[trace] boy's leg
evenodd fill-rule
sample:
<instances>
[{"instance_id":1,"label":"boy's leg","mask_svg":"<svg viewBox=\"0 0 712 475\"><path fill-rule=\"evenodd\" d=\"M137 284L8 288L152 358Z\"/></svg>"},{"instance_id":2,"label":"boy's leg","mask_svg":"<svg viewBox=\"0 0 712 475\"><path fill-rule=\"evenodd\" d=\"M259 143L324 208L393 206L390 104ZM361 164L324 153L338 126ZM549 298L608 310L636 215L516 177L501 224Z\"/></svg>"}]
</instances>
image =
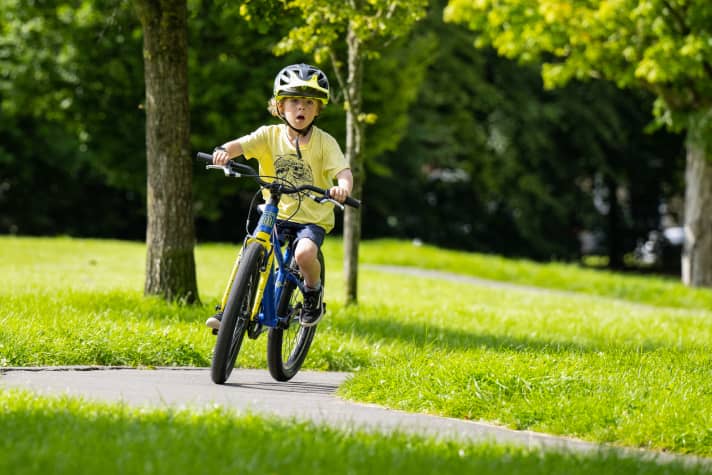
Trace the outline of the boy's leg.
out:
<instances>
[{"instance_id":1,"label":"boy's leg","mask_svg":"<svg viewBox=\"0 0 712 475\"><path fill-rule=\"evenodd\" d=\"M325 233L322 228L314 225L305 225L297 234L297 241L295 247L295 259L299 267L305 282L304 305L300 319L300 323L304 326L312 326L318 323L323 315L323 290L321 280L321 265L318 259L319 247L323 241Z\"/></svg>"},{"instance_id":2,"label":"boy's leg","mask_svg":"<svg viewBox=\"0 0 712 475\"><path fill-rule=\"evenodd\" d=\"M318 247L310 238L302 238L297 243L295 250L295 259L304 278L306 286L312 289L317 289L320 285L321 266L318 257Z\"/></svg>"}]
</instances>

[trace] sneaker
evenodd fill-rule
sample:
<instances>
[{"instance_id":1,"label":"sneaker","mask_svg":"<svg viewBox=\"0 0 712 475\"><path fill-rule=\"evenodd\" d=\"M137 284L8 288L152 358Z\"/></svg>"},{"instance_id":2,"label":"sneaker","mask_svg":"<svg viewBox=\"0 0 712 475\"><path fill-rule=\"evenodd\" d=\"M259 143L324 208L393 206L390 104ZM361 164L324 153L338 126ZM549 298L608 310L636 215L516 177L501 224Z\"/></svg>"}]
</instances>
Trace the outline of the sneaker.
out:
<instances>
[{"instance_id":1,"label":"sneaker","mask_svg":"<svg viewBox=\"0 0 712 475\"><path fill-rule=\"evenodd\" d=\"M210 317L206 322L206 326L214 330L214 332L218 330L219 330L221 322L222 316L222 312L220 312Z\"/></svg>"},{"instance_id":2,"label":"sneaker","mask_svg":"<svg viewBox=\"0 0 712 475\"><path fill-rule=\"evenodd\" d=\"M300 324L305 327L315 326L324 315L322 299L323 295L323 287L321 287L317 290L312 290L303 292L304 302L303 308L300 317Z\"/></svg>"}]
</instances>

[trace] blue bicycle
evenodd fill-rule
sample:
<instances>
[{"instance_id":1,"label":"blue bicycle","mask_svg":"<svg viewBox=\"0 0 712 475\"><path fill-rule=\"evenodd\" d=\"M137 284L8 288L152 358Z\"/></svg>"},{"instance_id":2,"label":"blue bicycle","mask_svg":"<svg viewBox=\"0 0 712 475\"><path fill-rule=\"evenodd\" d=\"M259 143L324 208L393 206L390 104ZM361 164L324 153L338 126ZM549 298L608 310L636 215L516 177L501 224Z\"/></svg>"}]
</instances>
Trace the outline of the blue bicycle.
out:
<instances>
[{"instance_id":1,"label":"blue bicycle","mask_svg":"<svg viewBox=\"0 0 712 475\"><path fill-rule=\"evenodd\" d=\"M270 197L263 209L254 233L247 235L235 263L218 309L223 313L211 364L211 379L217 384L224 384L232 372L245 335L255 340L268 329L267 352L268 369L276 381L287 381L294 377L302 366L313 340L317 326L303 327L298 323L303 304L302 294L304 283L293 255L294 233L286 226L280 226L277 220L278 204L283 194L297 194L300 199L312 199L319 203L331 202L342 210L344 205L328 197L328 191L311 185L295 186L281 178L261 176L249 165L230 161L224 166L212 165L212 155L198 152L197 157L207 162L206 169L219 169L228 177L247 177L255 180L263 188L270 191ZM322 286L325 282L325 268L323 256L319 250ZM359 201L349 196L344 204L355 207L361 206Z\"/></svg>"}]
</instances>

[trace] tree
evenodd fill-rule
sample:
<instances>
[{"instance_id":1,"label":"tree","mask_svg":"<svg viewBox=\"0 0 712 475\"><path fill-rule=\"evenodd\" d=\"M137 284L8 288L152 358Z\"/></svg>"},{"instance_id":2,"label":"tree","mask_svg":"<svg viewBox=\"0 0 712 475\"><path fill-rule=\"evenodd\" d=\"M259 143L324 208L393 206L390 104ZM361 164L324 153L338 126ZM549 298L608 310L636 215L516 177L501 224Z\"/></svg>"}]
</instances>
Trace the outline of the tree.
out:
<instances>
[{"instance_id":1,"label":"tree","mask_svg":"<svg viewBox=\"0 0 712 475\"><path fill-rule=\"evenodd\" d=\"M434 8L427 20L420 22L414 30L416 37L423 31L436 32L438 40L426 78L410 111L409 131L394 153L380 156L378 162L382 167L398 170L398 174L369 173L365 194L380 198L370 201L363 218L370 224L365 232L372 236L394 235L419 238L439 246L539 259L576 259L580 253L579 232L583 229L605 230L610 266L622 265L624 251L634 247L636 237L646 236L657 224L658 199L664 194L660 187L668 182L661 168L669 157L679 159L679 138L663 131L646 135L642 130L649 120L650 95L642 91L622 91L609 82L572 83L560 89L542 90L541 76L535 65L522 65L498 56L492 49L473 49L474 34L463 26L442 21L442 9ZM601 201L601 188L607 184L614 189ZM594 192L600 205L594 208Z\"/></svg>"},{"instance_id":2,"label":"tree","mask_svg":"<svg viewBox=\"0 0 712 475\"><path fill-rule=\"evenodd\" d=\"M654 110L659 122L677 130L687 130L686 196L685 201L685 248L683 258L683 282L693 286L712 286L712 58L712 4L707 0L630 0L590 2L572 2L565 0L512 0L507 2L458 0L451 0L444 14L448 20L465 23L479 34L476 46L493 45L501 55L526 61L543 62L542 73L546 87L558 87L573 79L603 78L613 80L621 87L640 87L653 92L657 98Z\"/></svg>"},{"instance_id":3,"label":"tree","mask_svg":"<svg viewBox=\"0 0 712 475\"><path fill-rule=\"evenodd\" d=\"M345 154L354 175L353 195L360 198L365 178L364 164L365 124L376 119L373 114L365 113L363 107L363 86L364 64L367 59L375 57L389 41L407 34L415 23L425 15L427 0L285 0L285 10L297 10L302 18L302 23L292 28L276 47L278 53L300 50L313 55L317 63L330 61L344 97L344 107L346 114L346 147ZM361 211L347 207L344 217L344 269L346 280L346 302L354 304L357 300L358 262L358 250L361 234ZM246 16L256 15L246 8Z\"/></svg>"},{"instance_id":4,"label":"tree","mask_svg":"<svg viewBox=\"0 0 712 475\"><path fill-rule=\"evenodd\" d=\"M134 33L141 27L130 6L108 0L63 2L6 0L0 3L0 83L0 201L0 232L51 235L59 233L77 236L134 238L145 233L145 212L141 211L145 186L144 140L140 139L145 117L136 107L142 100L143 88L136 86L142 78L140 39ZM39 189L44 199L35 199ZM120 209L122 213L106 211Z\"/></svg>"},{"instance_id":5,"label":"tree","mask_svg":"<svg viewBox=\"0 0 712 475\"><path fill-rule=\"evenodd\" d=\"M192 170L189 146L189 118L187 68L188 55L187 34L187 0L135 0L135 6L144 31L144 69L146 93L147 204L148 219L146 236L147 252L145 291L146 295L160 295L169 300L180 300L190 304L198 300L194 255L195 234L192 207Z\"/></svg>"}]
</instances>

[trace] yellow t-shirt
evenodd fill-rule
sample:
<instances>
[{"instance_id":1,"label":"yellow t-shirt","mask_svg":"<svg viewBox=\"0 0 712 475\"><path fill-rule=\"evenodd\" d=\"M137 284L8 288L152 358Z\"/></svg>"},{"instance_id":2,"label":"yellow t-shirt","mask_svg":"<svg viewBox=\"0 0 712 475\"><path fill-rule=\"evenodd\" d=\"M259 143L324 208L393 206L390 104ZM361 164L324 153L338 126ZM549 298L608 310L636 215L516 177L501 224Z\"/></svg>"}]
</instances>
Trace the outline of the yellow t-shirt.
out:
<instances>
[{"instance_id":1,"label":"yellow t-shirt","mask_svg":"<svg viewBox=\"0 0 712 475\"><path fill-rule=\"evenodd\" d=\"M242 147L245 158L256 158L259 163L259 174L266 176L275 176L286 180L296 186L308 184L327 189L333 186L336 175L349 166L336 140L329 134L313 125L309 143L298 145L303 159L298 158L295 146L289 141L285 124L261 126L252 133L237 139ZM297 196L284 194L281 198L278 218L304 224L316 224L324 228L327 233L334 227L333 204L319 204L307 197L302 197L300 206ZM269 199L269 191L263 190L265 200Z\"/></svg>"}]
</instances>

